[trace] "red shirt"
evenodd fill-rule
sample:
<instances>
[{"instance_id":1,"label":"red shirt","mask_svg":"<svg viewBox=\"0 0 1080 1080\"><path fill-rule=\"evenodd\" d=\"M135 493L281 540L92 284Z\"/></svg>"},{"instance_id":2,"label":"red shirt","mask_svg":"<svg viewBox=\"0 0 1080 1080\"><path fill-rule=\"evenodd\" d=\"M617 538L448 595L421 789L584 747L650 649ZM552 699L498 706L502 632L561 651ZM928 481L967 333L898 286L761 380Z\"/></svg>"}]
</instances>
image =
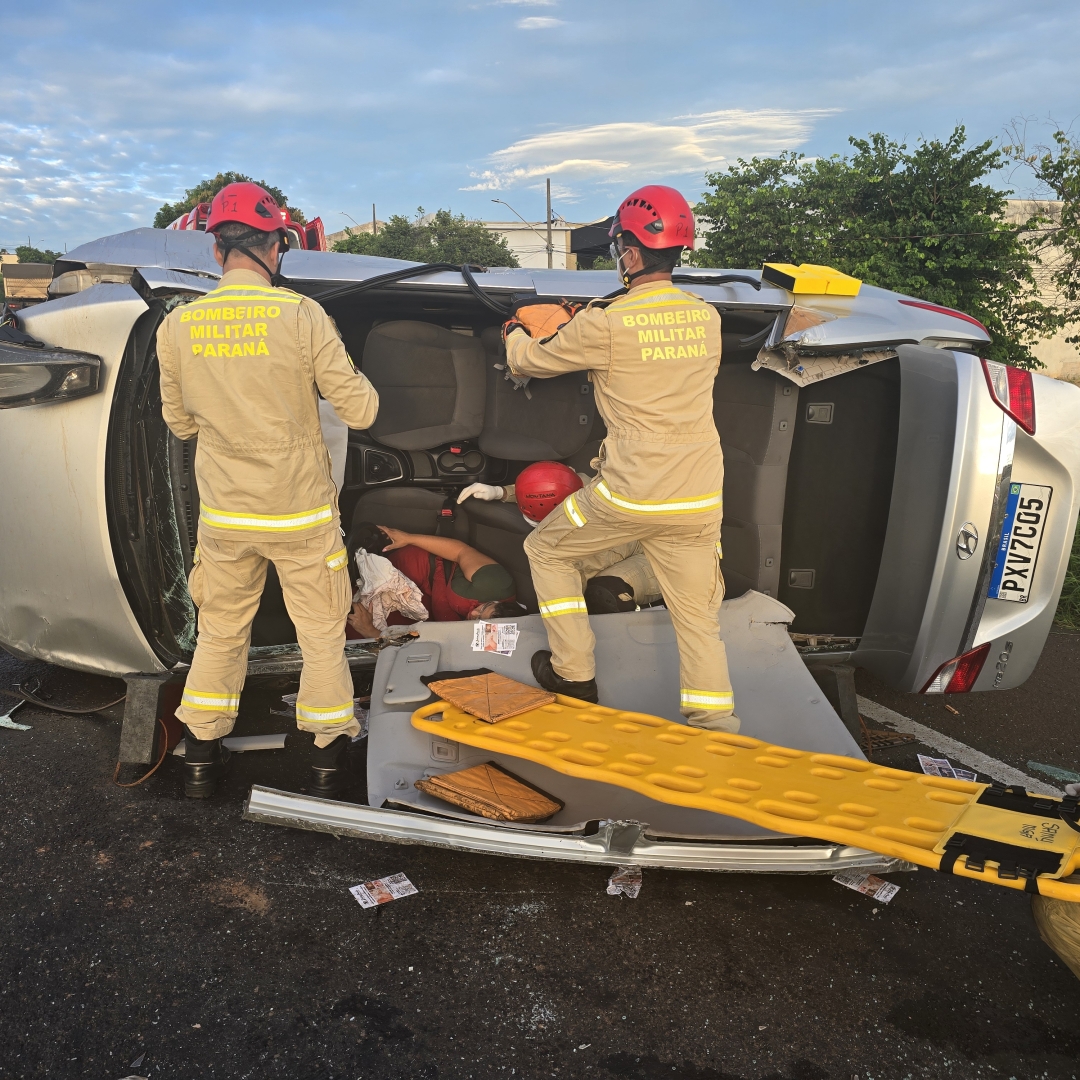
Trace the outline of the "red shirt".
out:
<instances>
[{"instance_id":1,"label":"red shirt","mask_svg":"<svg viewBox=\"0 0 1080 1080\"><path fill-rule=\"evenodd\" d=\"M432 621L462 621L480 604L477 600L460 596L452 590L451 582L458 566L413 545L409 545L385 554L392 564L421 589L422 601ZM393 613L387 621L392 625L408 624L408 620L398 613Z\"/></svg>"}]
</instances>

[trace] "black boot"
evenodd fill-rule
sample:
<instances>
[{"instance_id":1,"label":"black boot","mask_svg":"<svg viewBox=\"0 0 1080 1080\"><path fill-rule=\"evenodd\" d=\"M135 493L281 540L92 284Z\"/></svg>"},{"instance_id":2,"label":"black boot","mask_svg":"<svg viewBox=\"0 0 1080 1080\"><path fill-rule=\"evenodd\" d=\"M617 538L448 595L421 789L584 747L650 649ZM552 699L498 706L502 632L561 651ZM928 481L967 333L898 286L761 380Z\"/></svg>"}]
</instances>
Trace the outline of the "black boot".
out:
<instances>
[{"instance_id":1,"label":"black boot","mask_svg":"<svg viewBox=\"0 0 1080 1080\"><path fill-rule=\"evenodd\" d=\"M195 737L187 725L183 725L185 736L185 752L184 777L185 795L190 798L204 799L213 796L219 780L227 769L231 754L222 744L222 739L201 740Z\"/></svg>"},{"instance_id":2,"label":"black boot","mask_svg":"<svg viewBox=\"0 0 1080 1080\"><path fill-rule=\"evenodd\" d=\"M540 686L547 691L592 703L598 703L598 692L595 680L575 682L564 679L555 672L551 663L551 651L543 650L533 654L531 661L532 672Z\"/></svg>"},{"instance_id":3,"label":"black boot","mask_svg":"<svg viewBox=\"0 0 1080 1080\"><path fill-rule=\"evenodd\" d=\"M315 797L330 799L339 799L347 784L346 752L350 737L343 733L327 746L320 748L313 745L311 761L311 774L308 793Z\"/></svg>"},{"instance_id":4,"label":"black boot","mask_svg":"<svg viewBox=\"0 0 1080 1080\"><path fill-rule=\"evenodd\" d=\"M602 614L632 611L636 609L634 588L622 579L614 576L599 576L589 580L583 593L589 614Z\"/></svg>"}]
</instances>

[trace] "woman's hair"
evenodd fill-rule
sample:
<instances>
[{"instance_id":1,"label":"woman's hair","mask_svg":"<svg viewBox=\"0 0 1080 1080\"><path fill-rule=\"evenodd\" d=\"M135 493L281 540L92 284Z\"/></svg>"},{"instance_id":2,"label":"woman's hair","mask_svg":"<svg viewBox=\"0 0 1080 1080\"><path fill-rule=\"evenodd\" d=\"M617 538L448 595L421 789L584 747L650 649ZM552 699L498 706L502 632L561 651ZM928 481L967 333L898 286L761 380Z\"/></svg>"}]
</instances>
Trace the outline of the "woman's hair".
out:
<instances>
[{"instance_id":1,"label":"woman's hair","mask_svg":"<svg viewBox=\"0 0 1080 1080\"><path fill-rule=\"evenodd\" d=\"M347 543L350 553L354 553L357 549L362 548L370 554L380 554L391 542L390 538L376 525L370 522L363 521L353 523Z\"/></svg>"},{"instance_id":2,"label":"woman's hair","mask_svg":"<svg viewBox=\"0 0 1080 1080\"><path fill-rule=\"evenodd\" d=\"M524 605L512 600L505 600L503 601L494 602L493 611L488 618L510 618L523 616L528 613Z\"/></svg>"}]
</instances>

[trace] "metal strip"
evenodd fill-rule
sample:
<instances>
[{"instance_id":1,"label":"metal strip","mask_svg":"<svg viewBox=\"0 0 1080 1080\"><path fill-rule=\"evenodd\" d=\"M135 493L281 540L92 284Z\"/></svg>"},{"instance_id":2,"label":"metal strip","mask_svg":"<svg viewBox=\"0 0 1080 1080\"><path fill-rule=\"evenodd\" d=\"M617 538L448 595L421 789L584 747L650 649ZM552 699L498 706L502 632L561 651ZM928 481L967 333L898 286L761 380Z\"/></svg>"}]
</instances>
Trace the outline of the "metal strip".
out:
<instances>
[{"instance_id":1,"label":"metal strip","mask_svg":"<svg viewBox=\"0 0 1080 1080\"><path fill-rule=\"evenodd\" d=\"M242 816L246 820L385 842L446 848L488 854L600 865L632 864L642 866L735 872L800 873L834 873L851 867L879 874L912 869L911 863L840 845L783 845L649 840L640 834L632 845L626 846L628 822L604 822L594 835L565 835L504 828L497 826L313 798L255 785L251 790Z\"/></svg>"}]
</instances>

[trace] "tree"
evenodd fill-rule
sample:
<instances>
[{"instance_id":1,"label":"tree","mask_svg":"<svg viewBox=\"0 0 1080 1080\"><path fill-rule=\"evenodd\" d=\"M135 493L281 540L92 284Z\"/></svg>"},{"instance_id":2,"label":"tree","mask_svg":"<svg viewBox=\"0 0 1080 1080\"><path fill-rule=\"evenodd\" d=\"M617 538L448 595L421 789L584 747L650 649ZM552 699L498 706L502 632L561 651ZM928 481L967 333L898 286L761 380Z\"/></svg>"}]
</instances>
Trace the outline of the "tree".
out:
<instances>
[{"instance_id":1,"label":"tree","mask_svg":"<svg viewBox=\"0 0 1080 1080\"><path fill-rule=\"evenodd\" d=\"M252 182L252 178L244 174L236 172L219 172L214 178L201 181L198 185L186 191L184 198L174 203L166 203L157 211L152 227L163 229L168 227L174 220L193 209L199 202L208 202L220 191L229 184L239 182ZM304 214L297 208L288 206L287 196L278 188L261 180L256 182L273 197L280 207L288 208L291 219L301 224L307 222Z\"/></svg>"},{"instance_id":2,"label":"tree","mask_svg":"<svg viewBox=\"0 0 1080 1080\"><path fill-rule=\"evenodd\" d=\"M412 222L403 215L393 215L387 224L376 235L348 230L346 238L335 243L333 250L337 252L379 256L428 263L443 262L459 265L468 263L486 266L518 267L519 263L503 237L493 235L482 223L467 220L463 214L454 216L450 210L440 210L428 216L421 206Z\"/></svg>"},{"instance_id":3,"label":"tree","mask_svg":"<svg viewBox=\"0 0 1080 1080\"><path fill-rule=\"evenodd\" d=\"M53 264L63 253L47 250L43 250L27 245L21 245L16 248L16 254L20 263L42 263Z\"/></svg>"},{"instance_id":4,"label":"tree","mask_svg":"<svg viewBox=\"0 0 1080 1080\"><path fill-rule=\"evenodd\" d=\"M1024 145L1023 138L1018 137L1015 145L1003 148L1012 157L1030 167L1037 181L1048 188L1060 205L1045 217L1039 238L1046 260L1052 267L1049 277L1058 290L1063 306L1062 321L1077 331L1066 339L1080 347L1080 143L1069 138L1066 132L1058 130L1053 133L1053 146L1039 146L1030 152ZM1023 136L1018 127L1014 125L1014 135Z\"/></svg>"},{"instance_id":5,"label":"tree","mask_svg":"<svg viewBox=\"0 0 1080 1080\"><path fill-rule=\"evenodd\" d=\"M696 212L713 227L694 262L702 266L755 267L766 261L827 264L872 284L960 310L979 318L991 332L990 358L1032 369L1041 366L1029 347L1061 326L1060 314L1036 296L1033 268L1039 261L1032 221L1009 224L1004 217L1008 194L982 181L1002 165L1006 155L989 141L968 147L964 126L958 126L947 140L920 140L913 151L879 133L848 140L856 153L810 161L791 151L770 159L739 160L725 172L707 174L708 190Z\"/></svg>"}]
</instances>

